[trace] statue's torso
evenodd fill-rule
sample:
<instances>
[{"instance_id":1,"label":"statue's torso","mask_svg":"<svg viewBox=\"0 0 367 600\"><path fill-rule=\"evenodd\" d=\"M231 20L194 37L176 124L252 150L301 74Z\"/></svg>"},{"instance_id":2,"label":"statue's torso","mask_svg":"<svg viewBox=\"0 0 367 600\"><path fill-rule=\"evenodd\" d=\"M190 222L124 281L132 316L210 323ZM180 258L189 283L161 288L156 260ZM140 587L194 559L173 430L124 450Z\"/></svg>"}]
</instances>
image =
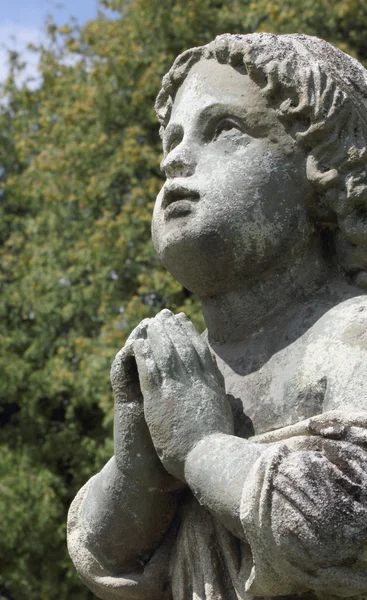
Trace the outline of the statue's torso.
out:
<instances>
[{"instance_id":1,"label":"statue's torso","mask_svg":"<svg viewBox=\"0 0 367 600\"><path fill-rule=\"evenodd\" d=\"M339 375L343 362L348 362L348 354L360 343L361 337L367 330L367 302L364 296L340 306L327 313L300 337L291 344L284 347L257 370L246 374L246 357L239 354L237 364L230 366L219 359L218 364L225 378L227 392L230 396L234 407L237 435L247 437L296 423L302 420L339 407L343 402L346 382ZM172 559L173 587L173 600L199 599L204 600L253 600L244 590L253 563L249 546L238 540L219 523L189 495L180 515L181 522ZM351 410L361 410L360 399L352 396L347 400ZM310 592L302 595L283 597L289 599L315 600L317 596Z\"/></svg>"},{"instance_id":2,"label":"statue's torso","mask_svg":"<svg viewBox=\"0 0 367 600\"><path fill-rule=\"evenodd\" d=\"M367 296L361 296L344 302L327 312L299 337L289 345L285 345L268 360L256 368L257 357L253 355L247 356L246 348L241 348L236 358L230 365L217 356L217 361L225 379L227 392L234 406L237 436L246 437L290 425L315 415L341 407L345 409L347 404L350 410L361 410L360 401L349 389L351 384L343 378L343 369L352 353L355 363L361 362L361 377L364 366L364 355L360 353L360 347L367 339ZM241 418L240 406L249 420ZM358 372L353 379L358 383Z\"/></svg>"}]
</instances>

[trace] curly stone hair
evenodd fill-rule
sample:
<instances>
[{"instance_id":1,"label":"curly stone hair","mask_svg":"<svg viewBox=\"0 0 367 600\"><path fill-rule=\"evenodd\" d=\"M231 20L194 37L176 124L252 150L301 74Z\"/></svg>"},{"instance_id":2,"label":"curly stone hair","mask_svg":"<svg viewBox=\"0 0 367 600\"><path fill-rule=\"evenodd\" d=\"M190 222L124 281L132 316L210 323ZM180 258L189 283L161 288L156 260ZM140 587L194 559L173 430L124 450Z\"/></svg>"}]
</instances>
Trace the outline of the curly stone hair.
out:
<instances>
[{"instance_id":1,"label":"curly stone hair","mask_svg":"<svg viewBox=\"0 0 367 600\"><path fill-rule=\"evenodd\" d=\"M169 121L176 93L194 64L203 59L214 59L249 75L262 91L269 105L290 135L304 148L307 155L307 177L315 186L318 192L316 205L308 207L312 217L319 227L332 233L333 244L340 264L347 275L358 285L367 289L367 72L359 62L324 41L317 38L298 34L278 36L272 34L262 33L245 35L221 35L208 45L191 49L178 56L169 72L163 77L162 88L156 100L156 112L161 125L161 135Z\"/></svg>"}]
</instances>

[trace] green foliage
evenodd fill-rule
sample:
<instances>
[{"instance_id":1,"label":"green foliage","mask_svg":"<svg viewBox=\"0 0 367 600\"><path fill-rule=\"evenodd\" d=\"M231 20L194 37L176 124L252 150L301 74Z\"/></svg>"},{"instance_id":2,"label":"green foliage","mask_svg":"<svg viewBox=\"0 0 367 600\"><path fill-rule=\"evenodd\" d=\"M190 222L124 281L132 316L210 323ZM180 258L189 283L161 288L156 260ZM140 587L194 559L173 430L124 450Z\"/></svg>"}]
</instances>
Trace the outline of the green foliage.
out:
<instances>
[{"instance_id":1,"label":"green foliage","mask_svg":"<svg viewBox=\"0 0 367 600\"><path fill-rule=\"evenodd\" d=\"M158 168L161 150L153 104L162 77L178 53L191 46L205 43L224 31L243 33L257 29L279 32L299 31L323 36L362 59L367 59L365 36L367 17L363 1L290 0L285 3L239 0L102 0L99 17L78 30L72 22L59 29L50 21L47 42L40 48L42 84L35 89L17 86L16 77L22 65L13 53L10 75L2 93L7 97L0 114L0 281L2 300L0 307L0 457L0 504L2 519L0 530L0 597L17 600L80 600L94 597L81 585L67 556L65 538L66 510L77 490L112 454L112 401L108 370L115 354L140 319L156 314L163 306L189 314L200 330L203 325L198 303L159 265L150 241L150 222L154 199L163 181ZM120 16L110 21L103 15L103 8L115 10Z\"/></svg>"},{"instance_id":2,"label":"green foliage","mask_svg":"<svg viewBox=\"0 0 367 600\"><path fill-rule=\"evenodd\" d=\"M272 2L268 0L258 0L254 2L247 3L249 8L246 18L246 25L258 30L278 33L302 33L323 38L367 64L367 42L365 33L367 24L367 7L364 0L291 0L276 2Z\"/></svg>"},{"instance_id":3,"label":"green foliage","mask_svg":"<svg viewBox=\"0 0 367 600\"><path fill-rule=\"evenodd\" d=\"M32 453L27 450L15 452L5 447L0 447L1 462L0 467L0 509L2 516L0 527L1 546L0 555L1 568L0 586L4 586L4 590L21 589L23 596L31 599L55 597L53 592L58 589L65 598L71 587L65 564L64 552L62 551L63 529L62 521L63 517L62 495L58 495L59 482L50 469L33 461ZM34 557L39 556L47 554L47 561L34 562ZM51 563L58 564L58 570L48 571ZM44 581L39 594L34 592L39 588L39 580Z\"/></svg>"}]
</instances>

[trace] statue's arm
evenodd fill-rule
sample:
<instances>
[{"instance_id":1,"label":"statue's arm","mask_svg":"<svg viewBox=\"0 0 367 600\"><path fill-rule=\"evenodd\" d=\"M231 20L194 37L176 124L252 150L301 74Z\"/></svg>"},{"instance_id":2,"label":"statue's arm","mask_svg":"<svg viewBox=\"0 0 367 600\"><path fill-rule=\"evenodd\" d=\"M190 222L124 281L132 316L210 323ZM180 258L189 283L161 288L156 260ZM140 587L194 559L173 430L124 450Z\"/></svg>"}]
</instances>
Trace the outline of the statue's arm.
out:
<instances>
[{"instance_id":1,"label":"statue's arm","mask_svg":"<svg viewBox=\"0 0 367 600\"><path fill-rule=\"evenodd\" d=\"M325 358L334 369L330 376L330 392L335 401L329 404L330 411L292 428L288 431L262 439L245 440L235 437L221 380L208 349L185 318L163 311L149 324L147 339L137 343L135 351L144 398L146 419L158 454L168 472L187 484L199 501L238 538L250 544L254 560L254 568L248 583L248 591L255 596L279 596L312 590L330 595L345 596L367 593L367 567L364 556L367 544L367 404L366 351L348 352L348 347L341 350L339 340L332 340L339 357L330 355L333 345L329 338L325 346L329 354ZM353 377L358 377L358 385L352 385ZM333 412L341 403L343 411Z\"/></svg>"},{"instance_id":2,"label":"statue's arm","mask_svg":"<svg viewBox=\"0 0 367 600\"><path fill-rule=\"evenodd\" d=\"M107 600L168 600L170 591L168 565L174 532L171 528L163 535L164 526L156 528L155 533L144 519L150 513L146 506L137 504L133 511L131 495L123 502L124 510L116 510L116 503L112 502L109 495L103 495L109 501L102 508L98 503L102 498L94 495L102 482L109 483L109 477L103 480L98 474L86 483L77 495L70 508L68 518L68 545L69 553L82 580L98 597ZM151 522L158 518L162 503L158 507L153 499L152 510L156 509L155 515L150 515ZM104 473L108 472L110 466L113 472L113 459L105 466ZM114 516L110 515L106 523L106 509L110 509ZM137 518L142 508L145 513L137 524ZM143 538L139 538L139 533L143 527L146 531ZM118 536L112 532L113 527L121 537L118 544ZM134 511L133 518L129 528L128 521ZM108 549L108 540L111 540L112 549ZM176 505L174 499L169 511ZM91 501L95 510L90 510ZM134 528L136 528L136 536L134 540ZM150 551L143 550L150 546Z\"/></svg>"},{"instance_id":3,"label":"statue's arm","mask_svg":"<svg viewBox=\"0 0 367 600\"><path fill-rule=\"evenodd\" d=\"M161 488L157 477L153 481L147 472L144 480L139 469L133 470L131 457L126 456L126 467L118 466L114 455L100 472L89 483L79 511L80 520L85 532L86 543L96 557L113 575L129 570L135 570L145 564L169 527L176 512L178 498L177 494Z\"/></svg>"},{"instance_id":4,"label":"statue's arm","mask_svg":"<svg viewBox=\"0 0 367 600\"><path fill-rule=\"evenodd\" d=\"M168 578L168 561L164 549L169 543L169 532L178 505L178 492L183 486L164 470L157 456L145 421L142 399L132 349L132 341L141 335L144 323L134 333L115 359L111 373L111 379L115 397L114 441L115 454L102 470L87 483L74 500L69 513L68 540L70 554L82 579L99 597L106 598L114 597L128 600L132 598L161 600L167 592L163 590Z\"/></svg>"}]
</instances>

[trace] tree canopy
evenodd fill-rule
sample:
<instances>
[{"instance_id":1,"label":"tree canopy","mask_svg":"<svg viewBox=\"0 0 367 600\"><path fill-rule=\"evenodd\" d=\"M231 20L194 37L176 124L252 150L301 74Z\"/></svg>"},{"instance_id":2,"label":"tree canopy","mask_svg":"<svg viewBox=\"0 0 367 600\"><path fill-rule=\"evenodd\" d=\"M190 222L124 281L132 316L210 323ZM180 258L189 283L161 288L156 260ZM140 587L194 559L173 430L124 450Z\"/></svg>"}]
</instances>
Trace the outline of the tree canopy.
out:
<instances>
[{"instance_id":1,"label":"tree canopy","mask_svg":"<svg viewBox=\"0 0 367 600\"><path fill-rule=\"evenodd\" d=\"M0 282L2 298L0 306L0 457L0 600L81 600L94 597L79 581L67 554L65 528L67 508L78 489L112 454L113 399L109 383L109 368L115 354L142 318L155 315L162 307L186 311L200 330L204 326L198 302L169 275L157 261L150 239L150 223L153 204L163 179L159 169L161 148L153 105L162 78L177 54L192 46L204 44L223 32L242 33L256 31L303 32L327 39L367 63L367 11L364 0L291 0L275 3L265 0L101 0L98 18L78 28L72 20L61 28L48 21L46 42L40 48L39 85L19 84L17 76L22 67L21 57L11 53L9 77L3 87L0 114ZM115 10L115 18L107 18L103 9Z\"/></svg>"}]
</instances>

